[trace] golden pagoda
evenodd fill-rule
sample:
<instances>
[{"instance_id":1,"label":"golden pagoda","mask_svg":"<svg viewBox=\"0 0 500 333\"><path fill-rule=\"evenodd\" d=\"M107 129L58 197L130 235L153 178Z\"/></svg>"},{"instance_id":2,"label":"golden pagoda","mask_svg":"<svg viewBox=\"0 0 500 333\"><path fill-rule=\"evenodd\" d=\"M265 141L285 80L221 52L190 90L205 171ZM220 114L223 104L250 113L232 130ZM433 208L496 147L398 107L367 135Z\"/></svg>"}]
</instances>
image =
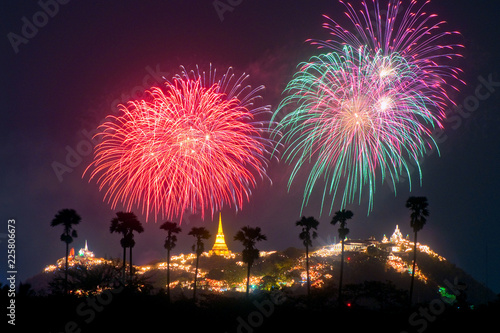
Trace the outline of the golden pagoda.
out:
<instances>
[{"instance_id":1,"label":"golden pagoda","mask_svg":"<svg viewBox=\"0 0 500 333\"><path fill-rule=\"evenodd\" d=\"M222 227L221 217L221 213L219 213L219 221L218 232L216 236L215 242L212 248L209 252L210 255L214 255L212 254L223 256L229 256L231 253L226 245Z\"/></svg>"}]
</instances>

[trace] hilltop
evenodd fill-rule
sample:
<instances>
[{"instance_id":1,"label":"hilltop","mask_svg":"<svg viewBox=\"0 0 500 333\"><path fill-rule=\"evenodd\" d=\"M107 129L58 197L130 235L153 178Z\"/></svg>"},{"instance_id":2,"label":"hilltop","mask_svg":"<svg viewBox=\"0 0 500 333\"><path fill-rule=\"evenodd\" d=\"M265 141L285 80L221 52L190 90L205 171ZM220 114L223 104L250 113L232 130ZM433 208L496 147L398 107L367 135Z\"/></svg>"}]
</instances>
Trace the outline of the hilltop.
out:
<instances>
[{"instance_id":1,"label":"hilltop","mask_svg":"<svg viewBox=\"0 0 500 333\"><path fill-rule=\"evenodd\" d=\"M425 245L417 244L419 250L413 308L408 308L408 293L413 243L396 228L392 236L378 241L372 238L364 240L349 239L345 242L344 289L344 308L338 305L337 299L340 245L336 244L315 248L310 251L311 297L306 296L305 250L291 247L283 251L262 251L252 269L250 298L245 300L246 265L242 261L241 254L223 250L223 255L204 253L200 259L197 303L192 302L195 254L180 254L171 257L171 302L166 296L166 261L158 260L142 266L135 266L135 278L125 287L116 282L121 280L122 264L120 259L97 258L86 246L76 254L72 251L69 274L71 295L65 297L61 295L64 258L59 259L55 265L50 265L41 273L28 280L21 286L17 297L21 313L29 313L29 322L26 316L20 322L28 329L53 332L76 332L145 331L182 326L187 331L255 333L283 331L298 332L309 330L322 329L326 326L358 332L383 328L385 332L429 332L460 331L467 323L474 322L477 330L488 329L496 319L500 303L493 292Z\"/></svg>"},{"instance_id":2,"label":"hilltop","mask_svg":"<svg viewBox=\"0 0 500 333\"><path fill-rule=\"evenodd\" d=\"M345 269L344 282L347 287L346 291L357 305L374 308L381 307L386 300L377 299L368 294L361 297L357 288L368 282L375 286L387 285L403 294L409 288L413 243L407 238L403 238L398 226L392 236L378 241L372 238L365 240L348 239L345 243ZM419 251L417 263L415 297L416 302L427 302L437 297L445 297L451 303L483 304L496 298L495 294L468 274L433 251L427 246L418 244ZM252 268L250 285L253 291L261 290L268 291L281 289L296 295L305 295L306 274L305 269L305 250L289 247L286 251L261 251L259 259ZM211 255L207 251L200 259L198 288L202 294L238 295L245 291L246 267L239 253L225 253L225 256ZM101 292L107 283L120 276L121 261L98 258L86 246L70 261L73 268L74 287L77 294L93 294ZM311 284L313 293L335 296L340 260L340 244L314 248L310 253L310 264ZM195 255L191 253L171 256L171 290L174 299L191 298ZM137 279L148 293L164 293L166 286L166 261L158 260L147 265L135 266ZM64 260L60 259L56 265L48 265L44 272L26 281L36 293L43 295L51 293L50 283L62 268Z\"/></svg>"}]
</instances>

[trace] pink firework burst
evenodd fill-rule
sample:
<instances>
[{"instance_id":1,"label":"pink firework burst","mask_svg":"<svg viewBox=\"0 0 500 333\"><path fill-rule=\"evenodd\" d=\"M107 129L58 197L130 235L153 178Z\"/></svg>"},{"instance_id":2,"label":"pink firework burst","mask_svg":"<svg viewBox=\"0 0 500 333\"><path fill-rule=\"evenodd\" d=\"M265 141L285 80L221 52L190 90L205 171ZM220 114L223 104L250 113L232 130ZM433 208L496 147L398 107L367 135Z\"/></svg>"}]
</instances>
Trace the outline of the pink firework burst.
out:
<instances>
[{"instance_id":1,"label":"pink firework burst","mask_svg":"<svg viewBox=\"0 0 500 333\"><path fill-rule=\"evenodd\" d=\"M109 121L100 126L102 142L96 146L94 159L85 172L91 168L90 180L95 179L101 190L106 189L104 198L114 209L119 202L129 210L134 206L141 208L146 217L152 213L168 218L179 217L181 221L184 212L200 213L203 219L207 210L212 215L226 205L240 209L249 198L258 178L268 178L266 174L269 152L273 145L272 140L266 138L270 122L258 121L259 115L271 113L269 106L253 106L260 97L258 93L264 86L253 89L244 83L248 75L236 78L230 67L220 80L215 79L215 70L208 73L188 72L182 67L182 74L176 76L162 88L153 88L147 92L147 98L128 102L127 106L121 105L122 115L109 117Z\"/></svg>"},{"instance_id":2,"label":"pink firework burst","mask_svg":"<svg viewBox=\"0 0 500 333\"><path fill-rule=\"evenodd\" d=\"M325 15L327 22L322 25L329 31L332 38L325 41L310 40L314 44L341 53L345 45L371 51L373 55L380 51L385 56L397 53L418 70L418 76L425 85L427 90L426 94L436 102L441 119L445 117L444 110L450 103L454 104L449 95L450 89L457 90L456 85L465 83L459 78L462 71L454 63L456 58L462 57L458 51L465 46L455 43L451 43L460 33L456 31L447 31L442 28L447 22L439 20L437 15L427 13L426 9L430 1L420 1L414 0L406 2L399 0L372 0L362 1L359 9L349 3L339 0L347 8L345 13L352 26L347 28ZM380 3L387 3L385 7Z\"/></svg>"}]
</instances>

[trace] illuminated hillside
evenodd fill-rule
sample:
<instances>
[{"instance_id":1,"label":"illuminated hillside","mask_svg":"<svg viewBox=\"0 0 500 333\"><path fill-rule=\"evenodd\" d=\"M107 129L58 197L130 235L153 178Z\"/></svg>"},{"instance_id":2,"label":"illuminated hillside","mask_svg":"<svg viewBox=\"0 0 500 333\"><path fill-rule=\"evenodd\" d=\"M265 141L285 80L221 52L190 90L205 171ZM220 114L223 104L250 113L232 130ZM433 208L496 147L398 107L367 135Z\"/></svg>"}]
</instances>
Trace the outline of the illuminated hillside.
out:
<instances>
[{"instance_id":1,"label":"illuminated hillside","mask_svg":"<svg viewBox=\"0 0 500 333\"><path fill-rule=\"evenodd\" d=\"M380 241L372 238L366 240L346 239L345 244L345 257L346 265L345 274L346 284L359 283L366 281L392 281L398 288L407 289L411 273L413 242L403 235L397 225L394 232L388 239L385 235ZM252 290L269 290L283 287L300 294L305 292L306 276L304 250L291 248L284 251L261 251L259 260L253 265L250 283ZM206 252L201 255L198 282L199 291L211 293L244 292L246 284L246 266L239 253L232 253L220 256ZM420 286L421 297L432 297L442 288L446 288L446 280L452 281L457 277L478 289L479 284L470 277L427 246L417 243L419 254L417 262L416 278ZM310 273L312 290L317 292L336 285L338 278L341 243L321 247L310 252ZM195 270L195 253L172 255L170 266L171 272L170 287L174 295L190 296ZM166 289L166 275L167 265L166 261L157 261L147 265L135 266L136 278L144 285L149 285L149 289L156 292ZM111 267L115 278L119 278L123 262L119 260L113 261L95 257L86 247L75 256L73 251L69 261L71 267L83 267L87 270L93 270L103 266ZM46 266L45 271L46 279L64 269L64 258L60 258L56 265ZM81 290L74 290L78 294L86 292ZM102 291L102 286L92 292ZM482 291L481 295L488 294Z\"/></svg>"}]
</instances>

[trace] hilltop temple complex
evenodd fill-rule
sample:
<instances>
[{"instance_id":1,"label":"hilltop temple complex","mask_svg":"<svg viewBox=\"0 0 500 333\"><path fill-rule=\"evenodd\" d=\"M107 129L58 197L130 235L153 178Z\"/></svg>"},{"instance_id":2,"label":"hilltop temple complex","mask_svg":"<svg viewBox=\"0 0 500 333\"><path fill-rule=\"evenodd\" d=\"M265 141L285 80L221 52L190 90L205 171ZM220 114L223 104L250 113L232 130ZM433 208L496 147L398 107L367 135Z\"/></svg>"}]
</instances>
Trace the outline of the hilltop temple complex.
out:
<instances>
[{"instance_id":1,"label":"hilltop temple complex","mask_svg":"<svg viewBox=\"0 0 500 333\"><path fill-rule=\"evenodd\" d=\"M366 239L352 239L346 238L344 242L344 249L347 255L345 259L348 263L356 253L364 253L371 257L385 260L387 267L402 274L410 274L412 267L409 257L414 245L409 236L404 237L397 225L393 234L388 238L385 234L382 239L378 240L373 237ZM218 230L211 250L202 254L204 257L217 256L226 260L214 260L207 266L198 267L199 285L201 289L218 292L222 292L230 290L245 291L246 280L228 282L224 277L225 261L231 262L238 266L245 266L240 254L231 252L226 244L223 230L221 214L219 214ZM332 278L332 260L338 260L341 252L341 242L335 242L331 244L319 247L310 252L312 263L310 267L311 287L321 287L328 279ZM172 275L170 288L178 287L185 291L192 288L192 280L185 277L186 273L192 276L196 271L194 263L197 257L195 253L171 255L170 268ZM69 252L68 261L69 268L83 266L90 268L97 265L104 264L114 265L118 268L122 268L122 260L115 261L95 257L93 252L89 250L86 240L85 245L76 254L74 248ZM307 277L303 256L299 257L291 267L287 268L284 276L293 272L299 272L300 277L288 277L280 281L280 285L292 286L305 284ZM167 262L162 261L145 265L135 266L136 274L141 275L152 271L161 275L163 271L167 270ZM418 251L442 261L447 260L440 256L425 245L417 243ZM65 264L65 257L57 259L57 265L50 265L45 268L45 273L64 270ZM255 274L251 276L250 284L256 286L263 283L264 276ZM429 279L417 266L415 277L425 283ZM259 260L264 261L277 251L261 251ZM215 278L211 271L219 272L220 279ZM212 265L220 265L219 269Z\"/></svg>"},{"instance_id":2,"label":"hilltop temple complex","mask_svg":"<svg viewBox=\"0 0 500 333\"><path fill-rule=\"evenodd\" d=\"M88 245L86 239L84 247L79 250L77 255L75 255L75 251L72 247L69 252L68 261L69 267L76 265L86 265L88 266L93 265L97 265L107 261L101 258L96 258L93 252L89 250ZM51 272L58 268L65 268L65 257L64 257L57 260L57 265L49 265L43 270L46 272Z\"/></svg>"}]
</instances>

